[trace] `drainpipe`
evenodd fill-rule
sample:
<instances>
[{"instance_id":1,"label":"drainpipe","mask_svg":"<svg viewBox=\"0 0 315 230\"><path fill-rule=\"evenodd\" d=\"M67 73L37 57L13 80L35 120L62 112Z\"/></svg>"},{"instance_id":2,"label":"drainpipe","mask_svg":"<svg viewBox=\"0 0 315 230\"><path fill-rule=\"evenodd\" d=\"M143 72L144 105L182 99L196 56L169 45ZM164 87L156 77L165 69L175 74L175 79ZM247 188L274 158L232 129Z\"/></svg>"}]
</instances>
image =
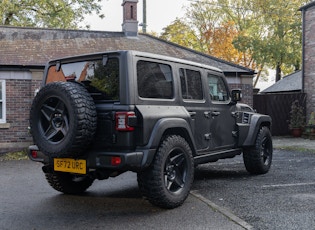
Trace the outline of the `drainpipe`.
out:
<instances>
[{"instance_id":1,"label":"drainpipe","mask_svg":"<svg viewBox=\"0 0 315 230\"><path fill-rule=\"evenodd\" d=\"M142 29L143 33L146 33L147 22L146 13L146 0L143 0L143 18Z\"/></svg>"},{"instance_id":2,"label":"drainpipe","mask_svg":"<svg viewBox=\"0 0 315 230\"><path fill-rule=\"evenodd\" d=\"M301 76L302 82L302 92L303 94L305 90L304 87L305 89L304 82L305 66L305 53L304 49L305 45L305 9L300 9L302 12L302 74L301 72L302 78Z\"/></svg>"}]
</instances>

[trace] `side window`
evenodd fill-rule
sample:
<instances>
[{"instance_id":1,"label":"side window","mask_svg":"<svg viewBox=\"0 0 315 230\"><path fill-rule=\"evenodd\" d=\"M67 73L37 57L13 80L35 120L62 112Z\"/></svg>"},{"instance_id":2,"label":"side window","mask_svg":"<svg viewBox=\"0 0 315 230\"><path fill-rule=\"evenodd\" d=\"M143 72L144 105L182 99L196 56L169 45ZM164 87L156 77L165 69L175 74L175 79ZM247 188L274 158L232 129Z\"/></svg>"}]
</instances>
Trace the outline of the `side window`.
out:
<instances>
[{"instance_id":1,"label":"side window","mask_svg":"<svg viewBox=\"0 0 315 230\"><path fill-rule=\"evenodd\" d=\"M0 80L0 123L5 123L6 121L6 101L5 94L6 96L5 91L6 91L5 88L5 82L4 80Z\"/></svg>"},{"instance_id":2,"label":"side window","mask_svg":"<svg viewBox=\"0 0 315 230\"><path fill-rule=\"evenodd\" d=\"M169 99L173 98L173 79L171 67L168 65L154 62L144 61L137 61L137 77L138 93L140 97L145 98L154 98Z\"/></svg>"},{"instance_id":3,"label":"side window","mask_svg":"<svg viewBox=\"0 0 315 230\"><path fill-rule=\"evenodd\" d=\"M202 100L203 98L203 94L201 77L201 73L198 71L196 71L188 69L182 69L182 67L179 71L180 75L181 87L182 95L183 99Z\"/></svg>"},{"instance_id":4,"label":"side window","mask_svg":"<svg viewBox=\"0 0 315 230\"><path fill-rule=\"evenodd\" d=\"M223 80L220 76L212 75L213 74L208 74L208 81L210 97L212 101L217 101L224 102L229 100L229 97L228 90Z\"/></svg>"}]
</instances>

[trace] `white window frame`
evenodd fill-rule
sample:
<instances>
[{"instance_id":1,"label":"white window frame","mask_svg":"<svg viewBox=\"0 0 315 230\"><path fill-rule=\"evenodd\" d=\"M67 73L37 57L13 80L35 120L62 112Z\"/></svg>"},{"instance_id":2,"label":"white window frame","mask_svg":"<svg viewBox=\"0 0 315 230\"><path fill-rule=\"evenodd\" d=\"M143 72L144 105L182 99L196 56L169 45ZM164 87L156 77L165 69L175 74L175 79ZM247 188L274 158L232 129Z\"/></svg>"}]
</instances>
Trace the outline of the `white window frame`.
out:
<instances>
[{"instance_id":1,"label":"white window frame","mask_svg":"<svg viewBox=\"0 0 315 230\"><path fill-rule=\"evenodd\" d=\"M0 123L6 123L6 87L5 80L0 80L0 86L2 89L2 99L0 99L0 102L2 102L2 107L0 109L2 109L2 117L0 117Z\"/></svg>"}]
</instances>

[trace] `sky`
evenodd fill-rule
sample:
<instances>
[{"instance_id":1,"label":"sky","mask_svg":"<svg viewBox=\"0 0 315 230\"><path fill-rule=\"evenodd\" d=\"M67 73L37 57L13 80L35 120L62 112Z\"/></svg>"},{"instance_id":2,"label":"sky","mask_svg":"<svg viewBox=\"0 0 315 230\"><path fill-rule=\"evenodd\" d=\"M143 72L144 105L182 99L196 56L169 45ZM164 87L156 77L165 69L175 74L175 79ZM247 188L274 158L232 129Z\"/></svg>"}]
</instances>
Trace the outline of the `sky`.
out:
<instances>
[{"instance_id":1,"label":"sky","mask_svg":"<svg viewBox=\"0 0 315 230\"><path fill-rule=\"evenodd\" d=\"M172 23L177 17L180 18L184 16L185 11L185 7L189 6L191 2L190 0L147 0L147 32L155 31L160 35L164 28ZM101 20L98 16L92 15L86 17L85 23L91 26L89 30L112 31L122 31L122 26L121 26L123 18L122 14L123 12L121 4L122 4L123 0L102 0L102 12L105 16L105 18ZM269 78L269 82L259 81L258 88L262 90L268 87L274 83L274 79ZM142 8L143 4L143 0L138 0L138 17L139 25L142 21L143 10ZM143 28L139 27L139 31ZM275 74L271 74L272 77Z\"/></svg>"},{"instance_id":2,"label":"sky","mask_svg":"<svg viewBox=\"0 0 315 230\"><path fill-rule=\"evenodd\" d=\"M147 0L147 32L153 31L160 34L164 28L170 24L178 17L183 17L185 11L183 7L190 4L190 0ZM123 10L121 5L124 0L102 0L102 12L105 16L104 20L99 18L99 17L92 15L86 17L85 23L91 25L90 30L113 31L121 31L122 29L121 25L123 16L122 15ZM142 13L143 0L139 0L138 5L138 20L140 24L143 20Z\"/></svg>"}]
</instances>

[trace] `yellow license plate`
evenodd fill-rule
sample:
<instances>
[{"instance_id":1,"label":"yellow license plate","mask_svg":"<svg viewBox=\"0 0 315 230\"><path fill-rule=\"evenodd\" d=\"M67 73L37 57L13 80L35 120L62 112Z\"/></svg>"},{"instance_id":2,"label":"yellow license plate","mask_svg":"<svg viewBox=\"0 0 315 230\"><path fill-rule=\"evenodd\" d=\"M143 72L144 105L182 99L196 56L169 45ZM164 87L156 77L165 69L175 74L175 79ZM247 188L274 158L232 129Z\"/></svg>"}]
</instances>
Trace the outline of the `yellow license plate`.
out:
<instances>
[{"instance_id":1,"label":"yellow license plate","mask_svg":"<svg viewBox=\"0 0 315 230\"><path fill-rule=\"evenodd\" d=\"M73 173L82 174L86 174L86 160L80 159L75 160L77 159L63 158L54 158L54 170L56 171Z\"/></svg>"}]
</instances>

